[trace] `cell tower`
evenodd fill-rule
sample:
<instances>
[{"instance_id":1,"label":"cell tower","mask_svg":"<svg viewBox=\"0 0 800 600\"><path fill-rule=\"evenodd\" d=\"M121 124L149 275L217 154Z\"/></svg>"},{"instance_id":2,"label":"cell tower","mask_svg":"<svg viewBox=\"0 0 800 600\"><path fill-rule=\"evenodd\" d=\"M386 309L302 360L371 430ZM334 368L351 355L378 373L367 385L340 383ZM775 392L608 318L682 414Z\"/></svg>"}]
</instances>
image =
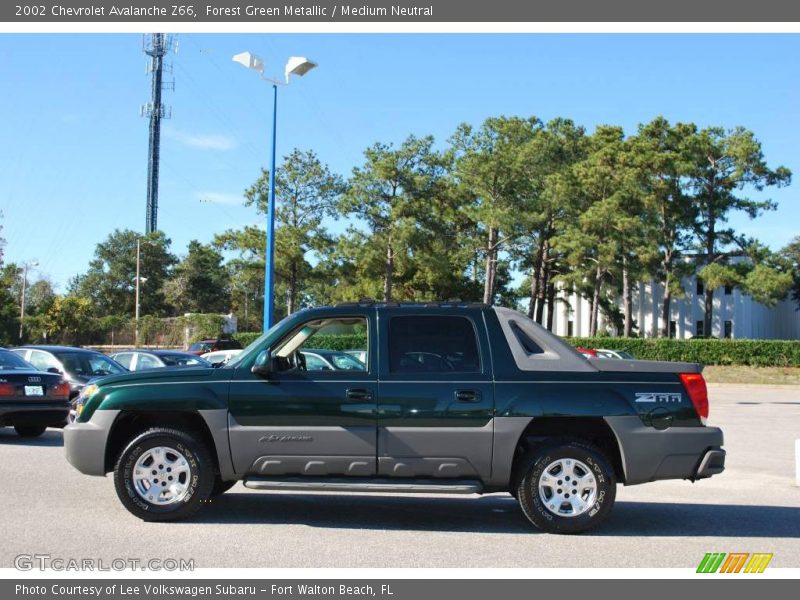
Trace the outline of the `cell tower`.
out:
<instances>
[{"instance_id":1,"label":"cell tower","mask_svg":"<svg viewBox=\"0 0 800 600\"><path fill-rule=\"evenodd\" d=\"M171 118L171 107L164 105L161 100L162 91L166 89L174 90L174 81L164 81L164 72L172 73L171 65L165 63L164 59L168 52L177 52L177 45L174 36L162 33L155 33L143 35L142 48L144 53L150 57L147 67L147 73L151 74L151 101L141 106L140 111L141 116L149 118L149 137L146 224L145 233L157 231L158 193L160 146L161 120Z\"/></svg>"}]
</instances>

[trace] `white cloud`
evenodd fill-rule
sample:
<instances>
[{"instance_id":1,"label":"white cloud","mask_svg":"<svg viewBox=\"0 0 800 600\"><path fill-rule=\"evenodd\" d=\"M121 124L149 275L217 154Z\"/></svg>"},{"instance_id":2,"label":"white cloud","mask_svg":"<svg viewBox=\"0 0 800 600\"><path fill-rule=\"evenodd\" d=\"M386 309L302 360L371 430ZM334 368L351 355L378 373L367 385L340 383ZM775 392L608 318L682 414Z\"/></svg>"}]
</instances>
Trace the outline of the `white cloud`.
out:
<instances>
[{"instance_id":1,"label":"white cloud","mask_svg":"<svg viewBox=\"0 0 800 600\"><path fill-rule=\"evenodd\" d=\"M244 200L243 195L239 194L226 193L222 192L207 191L205 192L199 192L196 196L201 203L224 205L234 205L239 206L243 204Z\"/></svg>"},{"instance_id":2,"label":"white cloud","mask_svg":"<svg viewBox=\"0 0 800 600\"><path fill-rule=\"evenodd\" d=\"M169 128L164 131L165 137L189 147L204 150L214 150L225 151L234 149L237 146L235 140L230 136L223 134L197 134L189 133L175 129Z\"/></svg>"}]
</instances>

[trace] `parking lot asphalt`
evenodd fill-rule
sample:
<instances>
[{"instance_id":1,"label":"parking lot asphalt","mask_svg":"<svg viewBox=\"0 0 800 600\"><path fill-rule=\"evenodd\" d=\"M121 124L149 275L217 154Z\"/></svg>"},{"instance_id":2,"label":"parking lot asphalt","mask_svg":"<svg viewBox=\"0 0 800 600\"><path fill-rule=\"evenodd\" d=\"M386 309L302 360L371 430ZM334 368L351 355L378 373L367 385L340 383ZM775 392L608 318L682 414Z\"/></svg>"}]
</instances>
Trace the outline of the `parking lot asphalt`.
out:
<instances>
[{"instance_id":1,"label":"parking lot asphalt","mask_svg":"<svg viewBox=\"0 0 800 600\"><path fill-rule=\"evenodd\" d=\"M189 521L176 523L145 523L130 515L116 499L112 478L82 476L65 461L61 431L52 429L39 439L22 440L10 428L0 429L0 515L3 533L0 548L0 567L13 567L15 555L40 553L62 558L125 559L192 559L198 567L696 567L706 552L774 552L771 567L800 567L800 489L795 484L794 443L800 436L800 387L710 385L711 417L708 424L723 427L728 455L725 473L701 482L670 481L618 488L617 503L609 519L594 532L575 536L543 535L530 526L509 494L470 496L400 496L328 493L281 493L248 491L240 483Z\"/></svg>"}]
</instances>

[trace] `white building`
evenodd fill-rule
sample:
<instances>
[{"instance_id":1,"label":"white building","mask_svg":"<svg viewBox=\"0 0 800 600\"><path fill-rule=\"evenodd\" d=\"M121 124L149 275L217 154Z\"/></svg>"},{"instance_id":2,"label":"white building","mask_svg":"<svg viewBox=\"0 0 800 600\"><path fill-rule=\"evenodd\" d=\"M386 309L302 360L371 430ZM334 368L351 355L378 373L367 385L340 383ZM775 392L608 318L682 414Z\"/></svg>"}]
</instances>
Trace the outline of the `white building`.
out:
<instances>
[{"instance_id":1,"label":"white building","mask_svg":"<svg viewBox=\"0 0 800 600\"><path fill-rule=\"evenodd\" d=\"M718 288L714 293L711 335L718 338L759 339L800 339L800 312L796 303L790 298L771 308L757 302L737 288ZM682 339L703 335L704 311L703 283L692 277L683 281L685 297L671 299L670 336ZM661 326L661 304L664 285L651 281L647 283L641 282L633 288L633 318L638 329L637 334L644 337L657 337ZM566 295L562 292L558 295L553 323L553 332L562 336L589 336L590 301L575 294ZM598 331L606 331L614 335L621 335L622 331L616 331L600 310Z\"/></svg>"}]
</instances>

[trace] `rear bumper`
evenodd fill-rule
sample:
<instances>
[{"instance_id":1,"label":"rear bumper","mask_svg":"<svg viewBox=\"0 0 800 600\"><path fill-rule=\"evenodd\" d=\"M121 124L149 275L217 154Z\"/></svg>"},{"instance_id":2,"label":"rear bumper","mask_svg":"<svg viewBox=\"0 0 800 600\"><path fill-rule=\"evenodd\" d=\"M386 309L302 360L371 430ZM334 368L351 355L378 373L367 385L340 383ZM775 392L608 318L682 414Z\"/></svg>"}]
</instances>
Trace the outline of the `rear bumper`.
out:
<instances>
[{"instance_id":1,"label":"rear bumper","mask_svg":"<svg viewBox=\"0 0 800 600\"><path fill-rule=\"evenodd\" d=\"M97 410L88 422L76 422L65 427L63 432L66 457L70 464L82 473L89 475L105 476L106 470L106 446L111 428L119 412L115 410Z\"/></svg>"},{"instance_id":2,"label":"rear bumper","mask_svg":"<svg viewBox=\"0 0 800 600\"><path fill-rule=\"evenodd\" d=\"M61 401L33 402L20 402L0 403L0 426L27 425L39 425L55 427L61 427L65 425L71 403L67 400Z\"/></svg>"},{"instance_id":3,"label":"rear bumper","mask_svg":"<svg viewBox=\"0 0 800 600\"><path fill-rule=\"evenodd\" d=\"M724 471L726 452L721 449L709 449L704 455L700 462L692 480L707 478Z\"/></svg>"},{"instance_id":4,"label":"rear bumper","mask_svg":"<svg viewBox=\"0 0 800 600\"><path fill-rule=\"evenodd\" d=\"M616 435L620 450L626 485L632 485L652 481L670 479L688 479L693 481L713 476L723 472L726 454L722 447L724 442L722 430L714 427L676 427L660 430L645 426L637 415L623 417L607 417L606 421Z\"/></svg>"}]
</instances>

